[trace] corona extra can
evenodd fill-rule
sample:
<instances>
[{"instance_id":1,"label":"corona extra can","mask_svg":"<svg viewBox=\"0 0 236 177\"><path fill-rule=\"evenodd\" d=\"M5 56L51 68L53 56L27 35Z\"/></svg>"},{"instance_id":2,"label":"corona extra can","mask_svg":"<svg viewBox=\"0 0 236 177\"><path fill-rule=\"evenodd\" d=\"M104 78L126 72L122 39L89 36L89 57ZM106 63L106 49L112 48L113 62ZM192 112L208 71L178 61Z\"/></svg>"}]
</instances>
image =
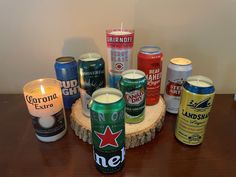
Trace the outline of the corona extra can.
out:
<instances>
[{"instance_id":1,"label":"corona extra can","mask_svg":"<svg viewBox=\"0 0 236 177\"><path fill-rule=\"evenodd\" d=\"M59 57L61 58L57 58L56 61L55 66L54 64L57 79L59 80L61 84L61 88L63 97L64 107L68 109L70 109L72 105L80 96L79 89L79 85L77 69L77 63L74 57Z\"/></svg>"},{"instance_id":2,"label":"corona extra can","mask_svg":"<svg viewBox=\"0 0 236 177\"><path fill-rule=\"evenodd\" d=\"M193 76L189 77L183 85L180 104L179 111L176 124L175 135L178 140L183 143L189 145L197 145L202 143L204 137L205 131L206 126L208 121L209 115L213 102L215 91L215 87L214 89L213 83L209 78L202 76Z\"/></svg>"},{"instance_id":3,"label":"corona extra can","mask_svg":"<svg viewBox=\"0 0 236 177\"><path fill-rule=\"evenodd\" d=\"M171 59L168 65L167 72L166 81L165 86L164 97L166 104L166 111L177 115L180 102L181 87L188 77L191 75L192 71L192 65L190 60L185 58L174 58L172 59Z\"/></svg>"},{"instance_id":4,"label":"corona extra can","mask_svg":"<svg viewBox=\"0 0 236 177\"><path fill-rule=\"evenodd\" d=\"M145 75L145 73L139 70L127 70L122 73L122 77L120 81L120 89L123 93L126 104L125 115L125 122L128 123L138 123L144 120L145 111L146 93L146 89L147 81Z\"/></svg>"},{"instance_id":5,"label":"corona extra can","mask_svg":"<svg viewBox=\"0 0 236 177\"><path fill-rule=\"evenodd\" d=\"M125 104L122 93L120 90L112 88L101 88L94 92L90 103L90 107L91 123L92 132L93 154L97 169L103 173L113 173L120 170L124 166L125 156L125 129L124 114Z\"/></svg>"},{"instance_id":6,"label":"corona extra can","mask_svg":"<svg viewBox=\"0 0 236 177\"><path fill-rule=\"evenodd\" d=\"M81 55L79 60L78 63L78 69L80 85L81 103L82 101L83 114L84 114L88 117L90 117L89 103L92 95L95 90L105 87L106 83L105 76L105 64L103 59L99 54L95 53L88 53Z\"/></svg>"},{"instance_id":7,"label":"corona extra can","mask_svg":"<svg viewBox=\"0 0 236 177\"><path fill-rule=\"evenodd\" d=\"M142 71L146 74L147 82L147 88L146 105L153 105L158 103L160 95L161 80L162 64L163 59L163 55L160 48L156 46L145 46L141 48L138 54L138 69Z\"/></svg>"}]
</instances>

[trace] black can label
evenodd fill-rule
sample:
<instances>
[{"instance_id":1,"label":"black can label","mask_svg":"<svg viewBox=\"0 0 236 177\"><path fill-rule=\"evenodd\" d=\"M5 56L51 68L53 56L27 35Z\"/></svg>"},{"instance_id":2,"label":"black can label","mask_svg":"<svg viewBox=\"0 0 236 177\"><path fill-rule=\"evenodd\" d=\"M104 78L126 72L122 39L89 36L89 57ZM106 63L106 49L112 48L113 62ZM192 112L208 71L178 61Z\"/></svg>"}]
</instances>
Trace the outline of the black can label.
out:
<instances>
[{"instance_id":1,"label":"black can label","mask_svg":"<svg viewBox=\"0 0 236 177\"><path fill-rule=\"evenodd\" d=\"M62 108L60 111L55 114L45 117L38 117L32 116L32 120L33 126L37 135L43 137L50 137L58 134L65 130L65 123L64 112Z\"/></svg>"}]
</instances>

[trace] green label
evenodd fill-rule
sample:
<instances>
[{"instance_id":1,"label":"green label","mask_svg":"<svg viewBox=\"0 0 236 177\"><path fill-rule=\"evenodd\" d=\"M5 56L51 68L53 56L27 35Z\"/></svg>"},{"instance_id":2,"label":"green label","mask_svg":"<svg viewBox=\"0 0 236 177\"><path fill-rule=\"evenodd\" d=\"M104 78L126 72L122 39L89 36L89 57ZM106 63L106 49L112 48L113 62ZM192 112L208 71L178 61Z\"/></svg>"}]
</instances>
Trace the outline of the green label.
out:
<instances>
[{"instance_id":1,"label":"green label","mask_svg":"<svg viewBox=\"0 0 236 177\"><path fill-rule=\"evenodd\" d=\"M130 123L134 123L141 122L144 118L145 100L145 90L143 86L141 89L132 90L128 91L125 91L125 95L126 105L126 115L125 113L126 122Z\"/></svg>"},{"instance_id":2,"label":"green label","mask_svg":"<svg viewBox=\"0 0 236 177\"><path fill-rule=\"evenodd\" d=\"M96 112L91 109L91 111L90 109L91 114L92 136L94 152L94 157L96 164L97 168L101 171L105 173L111 173L117 171L123 166L124 160L125 150L124 146L125 142L125 132L124 117L124 113L123 109L117 112L112 112L108 110L107 110L103 112Z\"/></svg>"},{"instance_id":3,"label":"green label","mask_svg":"<svg viewBox=\"0 0 236 177\"><path fill-rule=\"evenodd\" d=\"M95 162L98 169L100 171L104 173L113 173L120 170L123 167L125 158L125 150L124 145L122 148L116 151L111 152L109 153L101 151L100 150L95 148L93 149L94 157Z\"/></svg>"}]
</instances>

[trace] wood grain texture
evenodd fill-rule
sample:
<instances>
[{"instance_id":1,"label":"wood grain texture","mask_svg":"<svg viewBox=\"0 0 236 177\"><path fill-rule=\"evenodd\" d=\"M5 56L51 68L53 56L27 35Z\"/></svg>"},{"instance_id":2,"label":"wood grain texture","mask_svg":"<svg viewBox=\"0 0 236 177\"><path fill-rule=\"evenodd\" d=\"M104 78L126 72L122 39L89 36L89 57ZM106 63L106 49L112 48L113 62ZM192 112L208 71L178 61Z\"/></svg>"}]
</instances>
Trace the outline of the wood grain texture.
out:
<instances>
[{"instance_id":1,"label":"wood grain texture","mask_svg":"<svg viewBox=\"0 0 236 177\"><path fill-rule=\"evenodd\" d=\"M236 135L236 102L233 101L233 95L216 95L208 124L204 141L202 145L194 147L189 147L178 142L174 137L174 131L176 115L166 114L165 120L165 124L161 132L150 142L137 148L129 149L126 152L125 166L123 170L111 176L134 177L152 176L159 177L236 177L236 143L235 139ZM92 154L92 146L79 140L70 127L63 139L53 143L43 143L37 140L34 134L30 117L28 112L22 95L0 95L0 109L1 113L0 120L0 177L71 177L104 176L96 170ZM67 111L67 115L70 116L70 111Z\"/></svg>"},{"instance_id":2,"label":"wood grain texture","mask_svg":"<svg viewBox=\"0 0 236 177\"><path fill-rule=\"evenodd\" d=\"M166 108L165 103L162 97L160 97L160 101L156 105L150 106L146 106L145 111L145 118L142 122L135 124L131 124L125 123L125 145L126 149L137 147L145 144L151 141L160 131L164 123L165 113ZM77 100L73 105L72 107L71 116L71 126L77 136L85 142L92 144L91 125L90 118L86 117L82 112L82 109L81 100Z\"/></svg>"}]
</instances>

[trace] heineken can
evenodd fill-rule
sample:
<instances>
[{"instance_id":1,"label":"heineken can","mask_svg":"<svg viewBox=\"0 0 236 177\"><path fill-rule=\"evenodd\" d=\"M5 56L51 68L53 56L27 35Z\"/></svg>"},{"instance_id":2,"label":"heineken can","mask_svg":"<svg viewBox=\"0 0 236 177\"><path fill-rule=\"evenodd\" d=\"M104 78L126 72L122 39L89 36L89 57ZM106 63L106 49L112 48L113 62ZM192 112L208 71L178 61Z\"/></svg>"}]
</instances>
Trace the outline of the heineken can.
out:
<instances>
[{"instance_id":1,"label":"heineken can","mask_svg":"<svg viewBox=\"0 0 236 177\"><path fill-rule=\"evenodd\" d=\"M77 63L74 57L61 57L56 59L55 66L54 64L57 80L59 80L61 84L61 87L63 98L64 107L68 109L70 109L72 105L80 96L79 89L79 85L77 69Z\"/></svg>"},{"instance_id":2,"label":"heineken can","mask_svg":"<svg viewBox=\"0 0 236 177\"><path fill-rule=\"evenodd\" d=\"M192 63L189 59L183 58L175 58L171 59L168 65L166 80L166 84L165 88L164 97L166 104L166 111L177 115L180 102L181 88L183 84L190 75L191 75L192 71Z\"/></svg>"},{"instance_id":3,"label":"heineken can","mask_svg":"<svg viewBox=\"0 0 236 177\"><path fill-rule=\"evenodd\" d=\"M106 83L105 78L105 64L103 59L99 54L95 53L87 53L80 56L78 64L78 69L80 84L80 89L82 106L84 115L88 116L89 117L90 116L90 112L88 104L94 91L100 88L105 87Z\"/></svg>"},{"instance_id":4,"label":"heineken can","mask_svg":"<svg viewBox=\"0 0 236 177\"><path fill-rule=\"evenodd\" d=\"M117 89L111 88L101 88L94 92L90 103L91 125L92 132L93 154L97 169L103 173L113 173L120 170L124 166L125 154L125 130L124 115L125 103L123 97L122 92Z\"/></svg>"},{"instance_id":5,"label":"heineken can","mask_svg":"<svg viewBox=\"0 0 236 177\"><path fill-rule=\"evenodd\" d=\"M175 133L176 138L181 142L188 145L197 145L202 143L204 136L209 116L210 111L212 106L215 90L213 83L209 78L202 76L193 76L189 77L183 85L179 110L176 126Z\"/></svg>"},{"instance_id":6,"label":"heineken can","mask_svg":"<svg viewBox=\"0 0 236 177\"><path fill-rule=\"evenodd\" d=\"M122 77L120 81L120 89L122 92L126 103L125 120L126 123L138 123L144 120L145 111L146 93L146 89L147 81L145 75L145 73L139 70L127 70L122 73Z\"/></svg>"}]
</instances>

